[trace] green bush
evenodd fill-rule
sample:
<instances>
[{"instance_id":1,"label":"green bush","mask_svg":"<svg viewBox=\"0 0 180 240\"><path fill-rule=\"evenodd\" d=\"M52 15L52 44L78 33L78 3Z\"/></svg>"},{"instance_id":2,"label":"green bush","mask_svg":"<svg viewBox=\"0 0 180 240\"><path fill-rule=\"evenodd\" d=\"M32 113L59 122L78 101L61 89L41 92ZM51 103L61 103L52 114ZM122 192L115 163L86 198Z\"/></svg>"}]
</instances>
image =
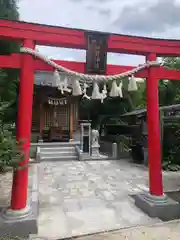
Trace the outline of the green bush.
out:
<instances>
[{"instance_id":1,"label":"green bush","mask_svg":"<svg viewBox=\"0 0 180 240\"><path fill-rule=\"evenodd\" d=\"M7 110L10 105L10 103L6 103L2 102L0 104L0 173L4 172L10 169L15 169L18 167L19 163L22 159L23 155L21 150L20 152L20 144L17 143L14 132L13 131L14 127L11 126L11 125L4 122L3 121L4 118L3 118Z\"/></svg>"},{"instance_id":2,"label":"green bush","mask_svg":"<svg viewBox=\"0 0 180 240\"><path fill-rule=\"evenodd\" d=\"M0 173L1 173L13 168L15 170L18 166L20 162L23 158L23 155L21 151L20 152L20 147L16 140L16 139L10 131L1 126L0 139Z\"/></svg>"},{"instance_id":3,"label":"green bush","mask_svg":"<svg viewBox=\"0 0 180 240\"><path fill-rule=\"evenodd\" d=\"M162 165L163 169L167 170L176 171L180 170L180 123L173 123L169 124L165 124L164 127L162 153L163 151L163 161Z\"/></svg>"}]
</instances>

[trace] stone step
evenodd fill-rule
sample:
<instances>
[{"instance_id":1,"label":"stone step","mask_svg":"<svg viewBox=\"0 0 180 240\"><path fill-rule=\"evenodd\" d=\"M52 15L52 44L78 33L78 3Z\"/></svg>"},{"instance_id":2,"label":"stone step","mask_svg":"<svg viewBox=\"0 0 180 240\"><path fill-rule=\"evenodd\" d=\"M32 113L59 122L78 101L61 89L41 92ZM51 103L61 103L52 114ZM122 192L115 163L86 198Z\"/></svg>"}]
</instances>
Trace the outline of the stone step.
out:
<instances>
[{"instance_id":1,"label":"stone step","mask_svg":"<svg viewBox=\"0 0 180 240\"><path fill-rule=\"evenodd\" d=\"M73 142L64 142L60 143L42 143L38 144L39 148L39 156L42 161L65 161L78 160L78 156L75 147L75 143Z\"/></svg>"},{"instance_id":2,"label":"stone step","mask_svg":"<svg viewBox=\"0 0 180 240\"><path fill-rule=\"evenodd\" d=\"M45 152L71 152L69 153L74 152L75 152L75 147L73 146L66 146L62 147L46 147L48 148L44 147L40 147L40 151L44 153Z\"/></svg>"},{"instance_id":3,"label":"stone step","mask_svg":"<svg viewBox=\"0 0 180 240\"><path fill-rule=\"evenodd\" d=\"M80 143L79 141L72 141L70 142L44 142L40 143L42 142L36 143L31 143L31 146L38 146L44 148L60 147L69 147L77 145L81 144Z\"/></svg>"},{"instance_id":4,"label":"stone step","mask_svg":"<svg viewBox=\"0 0 180 240\"><path fill-rule=\"evenodd\" d=\"M45 157L51 157L56 156L60 157L67 156L76 156L77 154L75 151L73 152L57 151L54 151L50 152L41 152L41 156L42 158Z\"/></svg>"},{"instance_id":5,"label":"stone step","mask_svg":"<svg viewBox=\"0 0 180 240\"><path fill-rule=\"evenodd\" d=\"M78 160L78 157L76 156L60 156L62 157L57 156L53 156L49 157L50 156L43 156L45 157L41 157L41 161L73 161Z\"/></svg>"}]
</instances>

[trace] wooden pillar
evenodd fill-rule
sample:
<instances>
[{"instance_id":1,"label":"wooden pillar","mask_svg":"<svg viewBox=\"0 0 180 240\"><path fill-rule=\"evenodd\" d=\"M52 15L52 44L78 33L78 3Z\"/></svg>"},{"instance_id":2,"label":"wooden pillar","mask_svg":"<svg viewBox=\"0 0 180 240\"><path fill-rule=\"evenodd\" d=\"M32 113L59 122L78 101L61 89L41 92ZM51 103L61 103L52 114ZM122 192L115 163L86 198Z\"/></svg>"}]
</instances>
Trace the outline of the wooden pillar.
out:
<instances>
[{"instance_id":1,"label":"wooden pillar","mask_svg":"<svg viewBox=\"0 0 180 240\"><path fill-rule=\"evenodd\" d=\"M43 137L44 123L44 105L42 102L40 105L40 124L39 122L40 126L39 124L40 131L39 132L40 138L42 141Z\"/></svg>"},{"instance_id":2,"label":"wooden pillar","mask_svg":"<svg viewBox=\"0 0 180 240\"><path fill-rule=\"evenodd\" d=\"M17 141L23 141L22 149L24 153L24 161L19 165L24 166L28 165L29 161L30 142L31 138L32 113L33 96L34 80L34 67L33 65L34 61L32 56L28 54L22 54L21 59L20 85L18 104L17 128ZM28 179L28 166L14 172L12 188L11 203L11 210L21 210L26 208L27 197ZM23 40L23 47L27 47L32 49L36 48L33 40Z\"/></svg>"},{"instance_id":3,"label":"wooden pillar","mask_svg":"<svg viewBox=\"0 0 180 240\"><path fill-rule=\"evenodd\" d=\"M71 141L73 138L73 105L74 104L70 103L69 108L69 125L70 139Z\"/></svg>"},{"instance_id":4,"label":"wooden pillar","mask_svg":"<svg viewBox=\"0 0 180 240\"><path fill-rule=\"evenodd\" d=\"M156 76L157 67L150 67L148 70L148 75L146 83L147 89L147 112L148 134L148 152L149 174L149 186L150 194L157 196L162 196L163 194L162 174L161 163L161 153L160 132L160 124L159 107L158 86L158 80ZM156 61L156 54L149 54L147 57L147 61Z\"/></svg>"}]
</instances>

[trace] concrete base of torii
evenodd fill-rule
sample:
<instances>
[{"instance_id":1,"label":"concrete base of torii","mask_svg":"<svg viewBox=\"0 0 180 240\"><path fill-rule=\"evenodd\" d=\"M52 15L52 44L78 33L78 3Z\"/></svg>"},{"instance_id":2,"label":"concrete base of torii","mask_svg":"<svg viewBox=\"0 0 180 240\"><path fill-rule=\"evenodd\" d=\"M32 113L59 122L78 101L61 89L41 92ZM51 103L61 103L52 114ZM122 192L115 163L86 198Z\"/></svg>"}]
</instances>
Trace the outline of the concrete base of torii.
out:
<instances>
[{"instance_id":1,"label":"concrete base of torii","mask_svg":"<svg viewBox=\"0 0 180 240\"><path fill-rule=\"evenodd\" d=\"M15 211L8 209L9 210L4 209L1 214L0 219L0 236L3 237L22 237L23 239L28 237L31 234L35 234L38 232L37 223L37 211L35 210L35 206L31 207L28 207L20 211Z\"/></svg>"},{"instance_id":2,"label":"concrete base of torii","mask_svg":"<svg viewBox=\"0 0 180 240\"><path fill-rule=\"evenodd\" d=\"M167 195L159 196L154 196L147 192L143 192L132 197L135 199L135 205L142 210L151 217L154 218L159 218L164 221L167 221L176 219L180 217L180 204L172 199L166 196Z\"/></svg>"},{"instance_id":3,"label":"concrete base of torii","mask_svg":"<svg viewBox=\"0 0 180 240\"><path fill-rule=\"evenodd\" d=\"M31 182L29 187L27 205L24 209L15 211L11 209L2 209L0 213L0 236L5 238L10 239L14 237L20 237L24 239L28 238L29 234L37 234L38 232L37 218L38 216L38 204L39 200L38 187L38 167L34 164L32 168L31 167L32 175Z\"/></svg>"}]
</instances>

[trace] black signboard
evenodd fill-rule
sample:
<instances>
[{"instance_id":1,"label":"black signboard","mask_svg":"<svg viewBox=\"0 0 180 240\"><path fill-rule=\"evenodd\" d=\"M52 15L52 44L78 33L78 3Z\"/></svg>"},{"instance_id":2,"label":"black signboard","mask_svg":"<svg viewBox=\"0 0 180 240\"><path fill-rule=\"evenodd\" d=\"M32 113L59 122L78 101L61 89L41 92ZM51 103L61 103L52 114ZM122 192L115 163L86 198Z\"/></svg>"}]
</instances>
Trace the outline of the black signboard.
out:
<instances>
[{"instance_id":1,"label":"black signboard","mask_svg":"<svg viewBox=\"0 0 180 240\"><path fill-rule=\"evenodd\" d=\"M103 33L93 32L86 32L85 34L87 43L86 54L86 71L87 73L96 74L103 74L106 72L107 58L107 45L108 35Z\"/></svg>"}]
</instances>

